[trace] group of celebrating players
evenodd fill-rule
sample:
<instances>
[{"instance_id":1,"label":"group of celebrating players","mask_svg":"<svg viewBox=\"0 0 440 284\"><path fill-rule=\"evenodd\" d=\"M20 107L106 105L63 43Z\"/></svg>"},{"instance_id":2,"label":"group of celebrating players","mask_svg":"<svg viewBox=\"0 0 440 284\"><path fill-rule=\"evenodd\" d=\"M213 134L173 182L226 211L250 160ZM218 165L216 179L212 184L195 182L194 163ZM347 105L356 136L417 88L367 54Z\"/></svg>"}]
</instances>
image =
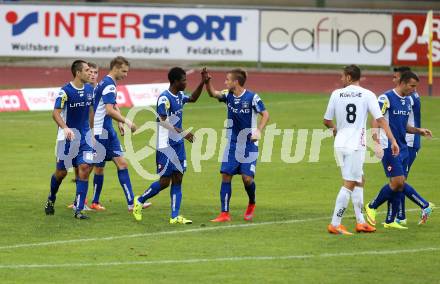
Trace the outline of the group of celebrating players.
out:
<instances>
[{"instance_id":1,"label":"group of celebrating players","mask_svg":"<svg viewBox=\"0 0 440 284\"><path fill-rule=\"evenodd\" d=\"M251 154L258 153L258 141L269 119L269 114L259 96L244 88L248 73L241 69L234 69L226 73L225 85L227 89L220 91L215 90L210 76L205 67L201 72L201 81L189 97L184 92L187 85L186 73L181 67L174 67L168 71L169 88L159 95L157 100L156 111L157 130L156 163L159 180L151 184L141 196L134 196L126 161L123 155L123 150L112 122L116 119L121 136L125 134L124 124L134 133L137 128L136 124L122 115L116 103L117 92L115 83L128 75L130 64L124 57L119 56L110 61L110 72L97 84L97 65L81 60L75 60L70 68L74 79L62 87L55 101L53 118L58 126L56 171L51 178L49 195L45 205L45 215L54 215L57 192L70 167L75 167L76 196L73 203L74 217L78 219L88 219L84 212L90 172L94 169L92 209L99 211L106 210L99 201L104 179L104 167L106 161L113 161L117 167L119 181L126 198L128 209L138 221L142 220L142 210L152 204L148 201L171 184L170 192L171 200L171 211L170 224L189 224L193 222L179 214L182 197L182 179L187 165L184 144L184 139L193 142L194 137L192 133L182 128L183 108L186 103L196 103L204 87L210 96L227 105L228 120L227 143L221 167L222 180L220 192L221 212L212 222L230 222L229 205L232 191L231 182L233 175L240 174L249 199L248 205L244 215L244 220L251 221L254 215L256 186L254 180L257 156ZM257 121L258 114L262 118Z\"/></svg>"},{"instance_id":2,"label":"group of celebrating players","mask_svg":"<svg viewBox=\"0 0 440 284\"><path fill-rule=\"evenodd\" d=\"M170 185L171 209L170 224L192 224L191 220L180 215L182 196L182 180L187 165L184 140L193 143L194 137L192 133L183 129L183 108L186 103L196 103L204 87L210 96L227 105L227 141L220 171L222 178L220 191L221 213L212 222L230 222L229 205L232 191L231 180L234 175L241 175L249 201L243 219L250 222L254 215L256 186L254 180L258 150L258 141L269 119L269 114L259 96L244 87L248 75L243 69L234 69L226 73L225 90L217 92L212 83L212 77L204 67L201 73L200 82L190 96L184 93L187 85L186 72L180 67L171 68L168 73L169 87L158 96L156 107L157 136L156 155L157 174L161 177L154 182L139 196L134 195L123 150L112 122L117 121L120 134L125 135L124 123L133 133L137 130L136 124L122 115L116 103L116 82L127 77L130 65L126 58L119 56L110 61L110 72L97 84L97 65L81 60L75 60L70 68L74 79L62 87L55 101L53 117L58 126L56 171L51 178L49 195L45 207L46 215L53 215L57 192L70 167L75 167L76 194L72 207L76 219L89 219L83 212L88 189L89 175L94 167L92 209L99 211L106 210L99 201L104 179L104 168L106 161L113 161L117 168L119 182L125 195L129 210L137 221L142 220L142 210L150 206L149 200ZM335 156L342 173L343 183L337 196L333 217L327 229L330 234L352 235L340 222L351 198L356 218L355 231L360 232L376 232L376 211L383 203L388 202L388 210L384 224L385 228L406 229L405 196L421 208L419 224L425 224L434 206L424 198L406 181L411 167L420 148L420 136L432 137L431 131L421 127L420 98L416 91L420 78L407 67L395 68L394 77L395 88L376 98L374 93L360 86L361 71L357 65L350 65L343 68L341 80L344 87L332 93L324 118L324 125L333 130ZM364 176L363 171L366 149L366 125L369 112L372 116L372 130L376 156L380 158L389 182L382 187L376 198L364 206L363 197ZM363 217L363 208L367 218Z\"/></svg>"},{"instance_id":3,"label":"group of celebrating players","mask_svg":"<svg viewBox=\"0 0 440 284\"><path fill-rule=\"evenodd\" d=\"M416 90L419 80L418 76L407 67L394 68L393 80L395 87L376 98L375 94L360 86L361 71L357 65L350 65L343 69L341 80L344 88L335 90L331 95L324 118L324 125L333 130L335 138L334 145L335 155L342 174L343 184L337 196L333 217L327 229L329 233L334 234L353 235L340 222L351 198L356 218L355 231L360 232L376 232L376 211L383 203L388 202L388 210L383 226L388 229L408 229L405 211L405 196L421 208L419 224L425 224L433 209L434 205L422 197L407 181L408 174L420 148L420 136L432 137L431 131L421 127L420 98ZM366 222L362 213L363 205L363 188L365 181L363 170L366 147L366 125L369 112L372 116L372 134L375 145L375 155L381 159L385 174L390 181L381 188L376 198L365 205ZM336 125L332 122L336 119Z\"/></svg>"}]
</instances>

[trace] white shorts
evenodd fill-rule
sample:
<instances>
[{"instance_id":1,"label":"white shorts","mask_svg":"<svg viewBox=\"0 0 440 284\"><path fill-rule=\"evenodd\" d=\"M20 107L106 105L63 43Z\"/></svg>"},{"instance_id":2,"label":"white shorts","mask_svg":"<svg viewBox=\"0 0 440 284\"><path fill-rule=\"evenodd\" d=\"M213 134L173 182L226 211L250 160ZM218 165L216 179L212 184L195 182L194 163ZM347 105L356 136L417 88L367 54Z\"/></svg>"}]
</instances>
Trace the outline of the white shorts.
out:
<instances>
[{"instance_id":1,"label":"white shorts","mask_svg":"<svg viewBox=\"0 0 440 284\"><path fill-rule=\"evenodd\" d=\"M363 165L365 160L365 156L366 150L364 149L356 150L341 148L335 148L335 158L338 165L341 168L342 178L347 181L351 181L362 182L363 170Z\"/></svg>"}]
</instances>

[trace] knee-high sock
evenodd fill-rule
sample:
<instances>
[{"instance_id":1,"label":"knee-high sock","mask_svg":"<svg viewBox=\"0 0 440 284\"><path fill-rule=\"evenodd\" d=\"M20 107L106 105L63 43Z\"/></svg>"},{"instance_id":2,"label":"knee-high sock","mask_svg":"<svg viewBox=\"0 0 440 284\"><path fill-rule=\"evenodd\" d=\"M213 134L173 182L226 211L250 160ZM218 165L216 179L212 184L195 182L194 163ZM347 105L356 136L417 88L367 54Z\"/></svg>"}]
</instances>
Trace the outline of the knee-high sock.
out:
<instances>
[{"instance_id":1,"label":"knee-high sock","mask_svg":"<svg viewBox=\"0 0 440 284\"><path fill-rule=\"evenodd\" d=\"M336 227L340 225L341 223L342 217L348 205L352 192L348 189L343 186L342 186L340 190L336 199L335 207L332 219L331 224Z\"/></svg>"},{"instance_id":2,"label":"knee-high sock","mask_svg":"<svg viewBox=\"0 0 440 284\"><path fill-rule=\"evenodd\" d=\"M405 204L405 198L406 198L404 193L402 192L399 196L400 200L398 209L397 216L396 218L400 220L404 220L406 219Z\"/></svg>"},{"instance_id":3,"label":"knee-high sock","mask_svg":"<svg viewBox=\"0 0 440 284\"><path fill-rule=\"evenodd\" d=\"M94 176L93 185L94 183L94 188L93 203L99 203L100 195L102 190L104 178L104 175L96 174Z\"/></svg>"},{"instance_id":4,"label":"knee-high sock","mask_svg":"<svg viewBox=\"0 0 440 284\"><path fill-rule=\"evenodd\" d=\"M229 212L229 205L232 191L231 184L230 182L222 182L221 187L220 193L221 205L221 211L224 212Z\"/></svg>"},{"instance_id":5,"label":"knee-high sock","mask_svg":"<svg viewBox=\"0 0 440 284\"><path fill-rule=\"evenodd\" d=\"M52 175L51 177L50 188L50 195L49 193L48 199L52 201L53 202L55 202L56 198L56 195L59 189L59 187L61 183L61 181L57 181L57 180L55 176L56 175Z\"/></svg>"},{"instance_id":6,"label":"knee-high sock","mask_svg":"<svg viewBox=\"0 0 440 284\"><path fill-rule=\"evenodd\" d=\"M393 192L389 184L385 184L387 185L384 185L375 199L368 204L369 207L373 209L376 209L384 203L385 201L390 200L391 200L391 196Z\"/></svg>"},{"instance_id":7,"label":"knee-high sock","mask_svg":"<svg viewBox=\"0 0 440 284\"><path fill-rule=\"evenodd\" d=\"M77 179L76 182L76 211L79 212L83 210L84 208L85 200L87 195L88 187L88 182L87 180L85 181Z\"/></svg>"},{"instance_id":8,"label":"knee-high sock","mask_svg":"<svg viewBox=\"0 0 440 284\"><path fill-rule=\"evenodd\" d=\"M148 189L144 191L144 192L138 199L139 202L141 203L145 203L146 201L147 200L153 197L158 194L161 190L160 183L161 182L157 181L153 183L152 183Z\"/></svg>"},{"instance_id":9,"label":"knee-high sock","mask_svg":"<svg viewBox=\"0 0 440 284\"><path fill-rule=\"evenodd\" d=\"M353 191L351 195L351 197L355 214L357 223L360 224L366 223L364 217L362 213L363 203L363 188L361 187L356 186Z\"/></svg>"},{"instance_id":10,"label":"knee-high sock","mask_svg":"<svg viewBox=\"0 0 440 284\"><path fill-rule=\"evenodd\" d=\"M387 216L385 222L389 224L390 223L394 222L396 217L400 201L400 198L401 192L393 192L391 195L389 207Z\"/></svg>"},{"instance_id":11,"label":"knee-high sock","mask_svg":"<svg viewBox=\"0 0 440 284\"><path fill-rule=\"evenodd\" d=\"M407 197L412 201L423 209L427 208L429 205L429 204L425 199L421 197L413 187L407 183L405 183L404 187L403 192L405 195Z\"/></svg>"},{"instance_id":12,"label":"knee-high sock","mask_svg":"<svg viewBox=\"0 0 440 284\"><path fill-rule=\"evenodd\" d=\"M245 189L248 195L249 199L249 204L255 204L256 202L256 187L255 182L252 182L252 184L248 186L245 187Z\"/></svg>"},{"instance_id":13,"label":"knee-high sock","mask_svg":"<svg viewBox=\"0 0 440 284\"><path fill-rule=\"evenodd\" d=\"M121 169L123 170L118 170L118 175L119 181L123 190L124 194L126 198L128 206L129 205L133 205L134 197L134 196L129 175L128 170L129 169Z\"/></svg>"},{"instance_id":14,"label":"knee-high sock","mask_svg":"<svg viewBox=\"0 0 440 284\"><path fill-rule=\"evenodd\" d=\"M173 184L172 183L170 192L171 202L171 218L173 218L178 217L181 204L182 196L181 184Z\"/></svg>"}]
</instances>

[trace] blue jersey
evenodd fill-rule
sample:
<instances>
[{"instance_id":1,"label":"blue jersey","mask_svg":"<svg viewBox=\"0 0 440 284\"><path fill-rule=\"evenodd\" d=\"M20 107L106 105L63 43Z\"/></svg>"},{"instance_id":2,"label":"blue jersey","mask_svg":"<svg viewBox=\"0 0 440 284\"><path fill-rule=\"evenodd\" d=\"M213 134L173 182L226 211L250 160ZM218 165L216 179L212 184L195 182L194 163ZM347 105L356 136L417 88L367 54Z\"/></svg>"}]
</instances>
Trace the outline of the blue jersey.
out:
<instances>
[{"instance_id":1,"label":"blue jersey","mask_svg":"<svg viewBox=\"0 0 440 284\"><path fill-rule=\"evenodd\" d=\"M112 122L112 118L106 114L106 104L110 104L115 105L116 101L117 94L116 85L115 81L109 76L107 74L100 82L96 87L94 91L94 99L95 103L94 107L95 111L94 124L94 134L98 135L102 134L102 130L105 129L109 132L114 132Z\"/></svg>"},{"instance_id":2,"label":"blue jersey","mask_svg":"<svg viewBox=\"0 0 440 284\"><path fill-rule=\"evenodd\" d=\"M411 103L411 99L408 97L402 97L393 90L391 90L378 97L379 105L385 118L388 122L391 130L400 148L401 152L407 149L406 139L406 131L410 114L412 110ZM390 148L390 143L384 134L381 137L381 143L383 148Z\"/></svg>"},{"instance_id":3,"label":"blue jersey","mask_svg":"<svg viewBox=\"0 0 440 284\"><path fill-rule=\"evenodd\" d=\"M182 129L183 111L183 106L189 101L189 97L182 92L178 92L176 95L172 94L169 90L165 90L158 98L156 107L158 115L166 118L169 123L175 127ZM177 145L183 143L183 139L177 134L159 125L158 124L157 147L159 149ZM157 118L157 122L159 122L159 118Z\"/></svg>"},{"instance_id":4,"label":"blue jersey","mask_svg":"<svg viewBox=\"0 0 440 284\"><path fill-rule=\"evenodd\" d=\"M85 142L86 134L90 130L89 121L89 110L93 102L93 87L86 83L82 89L77 89L71 82L61 88L55 100L54 109L62 109L61 115L68 128L75 129L81 134L81 142ZM63 129L59 128L57 140L65 140Z\"/></svg>"},{"instance_id":5,"label":"blue jersey","mask_svg":"<svg viewBox=\"0 0 440 284\"><path fill-rule=\"evenodd\" d=\"M412 111L409 117L408 124L415 127L420 128L421 126L421 105L419 93L415 92L411 94L410 98L412 105ZM421 145L421 141L420 134L413 134L407 133L406 136L406 141L408 146L416 149L420 149Z\"/></svg>"},{"instance_id":6,"label":"blue jersey","mask_svg":"<svg viewBox=\"0 0 440 284\"><path fill-rule=\"evenodd\" d=\"M228 139L233 143L237 143L241 131L240 143L244 143L241 139L246 137L246 144L251 143L252 130L257 128L257 114L266 110L264 104L258 95L246 89L241 95L237 97L231 91L223 90L222 97L218 100L227 104L228 116L228 124L227 126L230 130L228 134Z\"/></svg>"}]
</instances>

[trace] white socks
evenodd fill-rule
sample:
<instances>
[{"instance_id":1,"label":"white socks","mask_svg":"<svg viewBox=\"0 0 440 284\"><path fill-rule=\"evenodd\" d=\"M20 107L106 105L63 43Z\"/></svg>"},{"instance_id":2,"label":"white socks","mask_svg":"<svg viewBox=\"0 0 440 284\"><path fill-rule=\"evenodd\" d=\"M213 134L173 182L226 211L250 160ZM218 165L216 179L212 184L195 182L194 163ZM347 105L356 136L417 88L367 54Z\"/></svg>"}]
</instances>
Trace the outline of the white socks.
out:
<instances>
[{"instance_id":1,"label":"white socks","mask_svg":"<svg viewBox=\"0 0 440 284\"><path fill-rule=\"evenodd\" d=\"M352 192L348 189L343 186L342 186L336 199L336 202L331 224L336 227L340 225L341 223L342 217L348 205Z\"/></svg>"},{"instance_id":2,"label":"white socks","mask_svg":"<svg viewBox=\"0 0 440 284\"><path fill-rule=\"evenodd\" d=\"M353 206L356 218L356 220L358 224L362 224L366 222L362 213L363 203L363 188L361 187L356 186L353 191L351 195Z\"/></svg>"}]
</instances>

